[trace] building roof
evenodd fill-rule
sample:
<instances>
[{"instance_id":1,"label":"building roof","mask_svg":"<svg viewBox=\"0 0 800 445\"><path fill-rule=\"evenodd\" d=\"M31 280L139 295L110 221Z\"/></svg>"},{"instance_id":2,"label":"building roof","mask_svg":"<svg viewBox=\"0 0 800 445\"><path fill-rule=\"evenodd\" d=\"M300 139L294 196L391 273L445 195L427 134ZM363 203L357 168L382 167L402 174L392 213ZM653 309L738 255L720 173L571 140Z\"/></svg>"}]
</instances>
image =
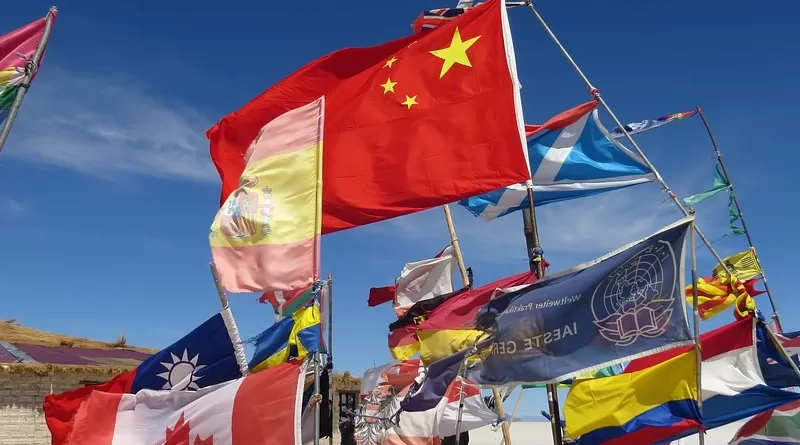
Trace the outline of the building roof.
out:
<instances>
[{"instance_id":1,"label":"building roof","mask_svg":"<svg viewBox=\"0 0 800 445\"><path fill-rule=\"evenodd\" d=\"M10 319L10 321L0 321L0 364L49 365L84 367L90 367L94 370L105 368L121 369L135 367L157 350L130 346L122 339L115 342L105 342L47 332L23 326Z\"/></svg>"}]
</instances>

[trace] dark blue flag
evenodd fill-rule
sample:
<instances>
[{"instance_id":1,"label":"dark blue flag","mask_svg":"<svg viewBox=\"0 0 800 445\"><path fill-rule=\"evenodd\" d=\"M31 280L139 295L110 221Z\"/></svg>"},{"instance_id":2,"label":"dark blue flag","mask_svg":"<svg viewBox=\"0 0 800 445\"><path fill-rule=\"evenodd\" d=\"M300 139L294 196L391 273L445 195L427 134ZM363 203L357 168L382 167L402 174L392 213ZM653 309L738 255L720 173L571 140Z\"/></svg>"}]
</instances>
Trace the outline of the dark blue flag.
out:
<instances>
[{"instance_id":1,"label":"dark blue flag","mask_svg":"<svg viewBox=\"0 0 800 445\"><path fill-rule=\"evenodd\" d=\"M757 336L758 352L759 364L766 384L772 387L779 388L800 387L800 377L788 361L778 349L770 338L768 333L764 332ZM774 334L775 340L779 341L788 355L796 365L800 366L800 332L791 332L793 333Z\"/></svg>"},{"instance_id":2,"label":"dark blue flag","mask_svg":"<svg viewBox=\"0 0 800 445\"><path fill-rule=\"evenodd\" d=\"M684 298L684 241L693 219L686 218L667 227L653 235L602 257L493 300L482 309L483 316L494 313L497 332L487 357L483 359L481 368L469 373L469 378L481 384L534 383L558 382L625 361L678 346L692 343L692 336L688 327Z\"/></svg>"},{"instance_id":3,"label":"dark blue flag","mask_svg":"<svg viewBox=\"0 0 800 445\"><path fill-rule=\"evenodd\" d=\"M239 342L239 335L231 314L230 309L226 309L206 321L184 337L145 360L135 370L131 392L135 393L143 389L194 390L243 377L242 371L247 370L244 352Z\"/></svg>"}]
</instances>

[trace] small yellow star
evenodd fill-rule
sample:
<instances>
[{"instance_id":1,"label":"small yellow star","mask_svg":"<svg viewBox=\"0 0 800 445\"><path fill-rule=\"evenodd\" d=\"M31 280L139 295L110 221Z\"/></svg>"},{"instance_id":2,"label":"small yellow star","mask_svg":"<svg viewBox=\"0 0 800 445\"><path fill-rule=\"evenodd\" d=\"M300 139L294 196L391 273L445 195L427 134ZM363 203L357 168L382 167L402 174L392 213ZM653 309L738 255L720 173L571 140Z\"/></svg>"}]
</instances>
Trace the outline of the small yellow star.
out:
<instances>
[{"instance_id":1,"label":"small yellow star","mask_svg":"<svg viewBox=\"0 0 800 445\"><path fill-rule=\"evenodd\" d=\"M474 37L466 41L462 41L458 27L456 29L451 41L450 46L438 50L430 51L431 54L444 60L440 74L441 79L455 63L468 67L472 66L466 52L481 36Z\"/></svg>"},{"instance_id":2,"label":"small yellow star","mask_svg":"<svg viewBox=\"0 0 800 445\"><path fill-rule=\"evenodd\" d=\"M385 63L384 67L386 67L391 68L393 63L397 61L398 59L395 57L393 57Z\"/></svg>"},{"instance_id":3,"label":"small yellow star","mask_svg":"<svg viewBox=\"0 0 800 445\"><path fill-rule=\"evenodd\" d=\"M411 96L406 95L406 97L405 101L400 104L405 105L406 105L409 110L413 105L418 105L418 102L416 101L417 95L409 97Z\"/></svg>"},{"instance_id":4,"label":"small yellow star","mask_svg":"<svg viewBox=\"0 0 800 445\"><path fill-rule=\"evenodd\" d=\"M394 88L394 87L397 83L398 82L394 82L389 78L387 78L387 81L379 86L383 87L384 91L383 93L386 94L387 92L391 92L395 93Z\"/></svg>"}]
</instances>

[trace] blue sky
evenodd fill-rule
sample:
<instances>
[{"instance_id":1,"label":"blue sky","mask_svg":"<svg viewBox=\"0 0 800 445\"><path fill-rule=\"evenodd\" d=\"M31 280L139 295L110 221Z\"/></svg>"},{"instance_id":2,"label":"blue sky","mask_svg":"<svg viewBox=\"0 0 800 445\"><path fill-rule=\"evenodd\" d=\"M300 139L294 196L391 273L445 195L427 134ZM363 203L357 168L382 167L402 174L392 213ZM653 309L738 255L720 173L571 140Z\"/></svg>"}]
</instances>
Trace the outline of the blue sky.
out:
<instances>
[{"instance_id":1,"label":"blue sky","mask_svg":"<svg viewBox=\"0 0 800 445\"><path fill-rule=\"evenodd\" d=\"M39 329L111 341L123 330L131 344L163 347L177 339L220 308L209 272L208 228L218 207L219 181L209 157L204 131L219 119L311 59L341 47L370 45L410 34L410 24L423 9L451 6L434 0L319 2L293 5L289 2L156 2L114 3L72 0L61 6L42 70L33 85L0 160L0 291L2 298L1 316ZM641 2L598 0L590 2L541 0L538 9L618 115L625 123L703 106L720 143L787 329L800 329L793 300L794 252L798 251L792 172L800 156L790 142L795 123L794 106L800 99L796 84L798 38L791 18L800 14L800 4L780 1L762 9L740 0ZM337 369L358 373L390 359L386 343L387 325L394 317L389 307L367 308L368 288L391 283L405 263L433 256L449 242L441 209L434 210L324 237L323 270L334 275L334 351ZM544 251L554 270L570 267L647 235L680 216L657 185L649 184L586 199L551 205L538 209ZM590 99L583 84L526 8L509 11L527 121L533 124ZM693 118L641 135L639 143L679 197L702 191L711 184L714 165L712 148L700 120ZM466 260L479 284L522 271L527 267L521 217L517 213L487 224L453 205L454 219ZM721 239L727 228L726 199L720 195L699 205L698 223L724 256L746 248L745 238ZM249 295L229 297L243 337L254 335L272 323L271 311ZM0 32L6 32L45 15L50 3L30 0L5 11L0 18ZM544 395L532 390L518 414L533 415L546 406ZM710 254L700 251L701 275L713 267ZM703 325L707 330L732 319L727 313ZM759 306L770 313L764 296Z\"/></svg>"}]
</instances>

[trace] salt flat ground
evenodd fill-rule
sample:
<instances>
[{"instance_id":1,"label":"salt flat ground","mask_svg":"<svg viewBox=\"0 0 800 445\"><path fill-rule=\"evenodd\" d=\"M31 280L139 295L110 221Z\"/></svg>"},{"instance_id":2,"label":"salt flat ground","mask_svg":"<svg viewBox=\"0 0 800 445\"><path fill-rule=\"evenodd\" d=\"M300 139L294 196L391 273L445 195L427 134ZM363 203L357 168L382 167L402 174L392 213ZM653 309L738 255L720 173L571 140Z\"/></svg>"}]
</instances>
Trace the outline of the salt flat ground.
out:
<instances>
[{"instance_id":1,"label":"salt flat ground","mask_svg":"<svg viewBox=\"0 0 800 445\"><path fill-rule=\"evenodd\" d=\"M511 426L511 439L512 445L552 445L552 435L549 422L514 422ZM705 436L705 445L727 445L744 421L709 430ZM488 426L471 431L469 445L500 445L502 438L501 430L493 431ZM674 445L694 445L699 444L698 436L694 435L672 443Z\"/></svg>"}]
</instances>

